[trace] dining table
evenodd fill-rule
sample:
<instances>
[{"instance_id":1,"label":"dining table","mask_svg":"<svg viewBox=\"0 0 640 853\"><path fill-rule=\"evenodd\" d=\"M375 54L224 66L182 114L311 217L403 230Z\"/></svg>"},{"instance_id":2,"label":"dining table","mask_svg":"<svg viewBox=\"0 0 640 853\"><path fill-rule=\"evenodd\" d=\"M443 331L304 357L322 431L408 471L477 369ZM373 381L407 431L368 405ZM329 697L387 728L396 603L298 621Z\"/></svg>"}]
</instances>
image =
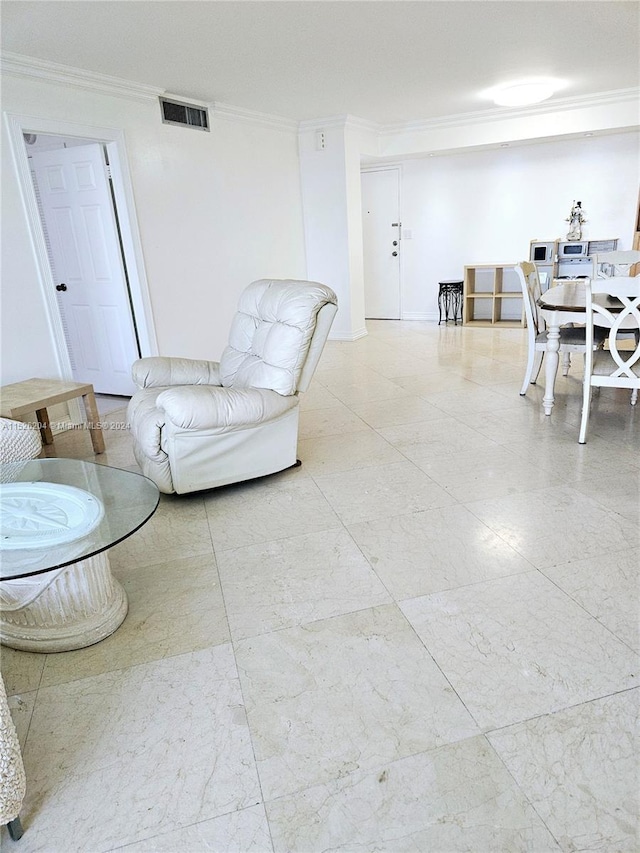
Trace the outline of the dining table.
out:
<instances>
[{"instance_id":1,"label":"dining table","mask_svg":"<svg viewBox=\"0 0 640 853\"><path fill-rule=\"evenodd\" d=\"M545 355L545 390L543 400L544 415L551 415L554 404L554 389L559 361L560 327L569 324L586 325L586 283L588 279L554 279L554 285L540 295L537 301L538 306L547 326L547 347ZM609 300L606 295L594 294L594 302L600 301L610 312L615 313L617 306ZM617 310L622 310L622 303Z\"/></svg>"}]
</instances>

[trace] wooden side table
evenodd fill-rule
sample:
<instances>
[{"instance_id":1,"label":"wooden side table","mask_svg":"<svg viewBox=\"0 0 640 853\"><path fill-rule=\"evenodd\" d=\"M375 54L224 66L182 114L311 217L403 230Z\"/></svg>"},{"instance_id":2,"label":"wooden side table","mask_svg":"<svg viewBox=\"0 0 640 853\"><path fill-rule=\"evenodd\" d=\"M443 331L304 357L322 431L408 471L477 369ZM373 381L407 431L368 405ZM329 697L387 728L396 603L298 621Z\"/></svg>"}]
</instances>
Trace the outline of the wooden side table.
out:
<instances>
[{"instance_id":1,"label":"wooden side table","mask_svg":"<svg viewBox=\"0 0 640 853\"><path fill-rule=\"evenodd\" d=\"M39 425L43 443L47 445L54 444L47 408L53 405L65 402L71 399L82 397L94 451L97 455L105 451L104 438L99 423L99 415L92 385L53 379L32 378L27 380L0 387L0 416L19 420L23 415L35 412Z\"/></svg>"}]
</instances>

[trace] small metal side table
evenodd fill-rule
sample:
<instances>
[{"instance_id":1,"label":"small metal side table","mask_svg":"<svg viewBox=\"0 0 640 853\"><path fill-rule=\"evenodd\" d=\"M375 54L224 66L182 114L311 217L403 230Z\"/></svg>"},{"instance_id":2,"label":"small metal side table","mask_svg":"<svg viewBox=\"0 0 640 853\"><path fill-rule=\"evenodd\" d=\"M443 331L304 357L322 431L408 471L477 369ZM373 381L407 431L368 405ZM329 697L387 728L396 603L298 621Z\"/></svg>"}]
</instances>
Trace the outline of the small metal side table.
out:
<instances>
[{"instance_id":1,"label":"small metal side table","mask_svg":"<svg viewBox=\"0 0 640 853\"><path fill-rule=\"evenodd\" d=\"M445 323L452 319L457 326L458 315L462 324L462 308L463 286L463 280L447 280L439 282L438 306L439 308L439 326L443 318L443 309Z\"/></svg>"}]
</instances>

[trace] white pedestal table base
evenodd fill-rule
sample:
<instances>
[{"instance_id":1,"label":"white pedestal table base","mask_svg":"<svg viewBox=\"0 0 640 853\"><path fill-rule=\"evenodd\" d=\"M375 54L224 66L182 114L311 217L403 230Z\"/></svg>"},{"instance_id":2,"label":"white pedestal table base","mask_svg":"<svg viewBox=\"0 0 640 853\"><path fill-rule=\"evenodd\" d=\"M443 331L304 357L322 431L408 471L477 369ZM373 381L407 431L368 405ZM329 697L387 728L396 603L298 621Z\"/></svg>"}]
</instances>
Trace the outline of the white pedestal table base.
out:
<instances>
[{"instance_id":1,"label":"white pedestal table base","mask_svg":"<svg viewBox=\"0 0 640 853\"><path fill-rule=\"evenodd\" d=\"M5 646L24 651L50 653L79 649L99 642L114 632L124 620L128 609L126 593L120 583L112 576L106 551L63 568L30 577L4 581L0 585L0 642Z\"/></svg>"}]
</instances>

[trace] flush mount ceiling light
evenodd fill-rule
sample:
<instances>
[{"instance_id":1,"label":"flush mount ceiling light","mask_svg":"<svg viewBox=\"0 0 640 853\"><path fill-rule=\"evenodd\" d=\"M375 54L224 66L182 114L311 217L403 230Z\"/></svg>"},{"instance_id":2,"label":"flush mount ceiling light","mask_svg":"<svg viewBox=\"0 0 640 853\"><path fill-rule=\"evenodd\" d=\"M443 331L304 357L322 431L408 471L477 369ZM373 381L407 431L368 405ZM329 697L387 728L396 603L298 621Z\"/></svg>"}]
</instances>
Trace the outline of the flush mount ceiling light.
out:
<instances>
[{"instance_id":1,"label":"flush mount ceiling light","mask_svg":"<svg viewBox=\"0 0 640 853\"><path fill-rule=\"evenodd\" d=\"M565 81L549 78L530 78L528 79L500 85L486 91L483 95L492 100L499 106L522 106L539 103L550 98L553 94L566 85Z\"/></svg>"}]
</instances>

